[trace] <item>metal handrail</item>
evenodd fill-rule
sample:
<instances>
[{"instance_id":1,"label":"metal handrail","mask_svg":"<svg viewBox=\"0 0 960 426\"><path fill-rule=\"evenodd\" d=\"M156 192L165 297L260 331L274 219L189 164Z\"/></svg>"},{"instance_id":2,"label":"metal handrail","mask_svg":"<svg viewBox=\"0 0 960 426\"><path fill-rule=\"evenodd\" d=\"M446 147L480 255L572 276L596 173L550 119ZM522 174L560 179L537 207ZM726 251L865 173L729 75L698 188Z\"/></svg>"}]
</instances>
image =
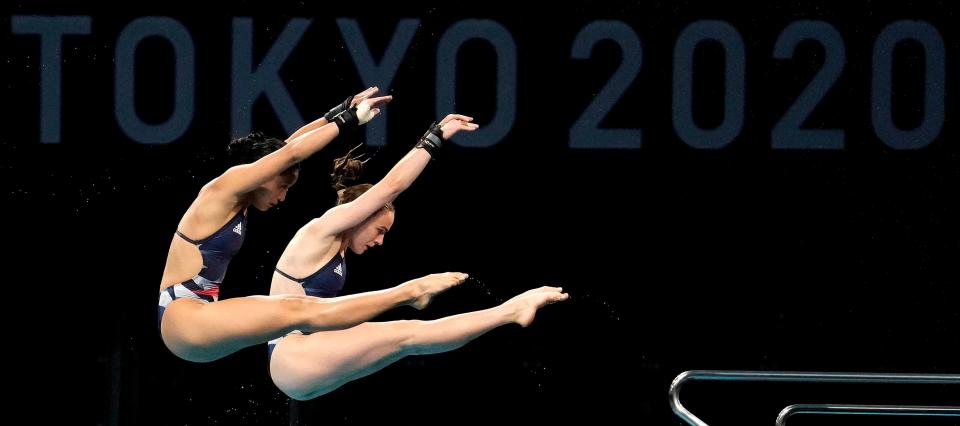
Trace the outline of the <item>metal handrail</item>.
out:
<instances>
[{"instance_id":1,"label":"metal handrail","mask_svg":"<svg viewBox=\"0 0 960 426\"><path fill-rule=\"evenodd\" d=\"M952 374L913 374L891 373L844 373L822 372L786 372L752 371L698 370L692 370L681 373L673 380L669 392L671 407L676 415L692 426L709 426L683 406L678 395L683 384L689 381L728 381L751 382L795 382L818 383L873 383L896 384L960 384L960 375Z\"/></svg>"},{"instance_id":2,"label":"metal handrail","mask_svg":"<svg viewBox=\"0 0 960 426\"><path fill-rule=\"evenodd\" d=\"M894 405L854 405L832 404L794 404L784 408L777 417L776 426L784 426L787 419L796 414L819 414L842 415L872 415L895 416L936 416L941 417L960 416L960 406L916 406Z\"/></svg>"}]
</instances>

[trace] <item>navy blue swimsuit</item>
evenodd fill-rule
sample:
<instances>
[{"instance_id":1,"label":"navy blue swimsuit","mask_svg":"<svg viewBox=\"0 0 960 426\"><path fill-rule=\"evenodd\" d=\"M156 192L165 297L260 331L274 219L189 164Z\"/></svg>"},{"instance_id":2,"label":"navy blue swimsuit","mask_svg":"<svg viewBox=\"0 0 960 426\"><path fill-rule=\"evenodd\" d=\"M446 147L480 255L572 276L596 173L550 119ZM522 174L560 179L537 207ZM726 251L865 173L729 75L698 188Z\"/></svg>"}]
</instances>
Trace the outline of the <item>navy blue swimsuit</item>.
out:
<instances>
[{"instance_id":1,"label":"navy blue swimsuit","mask_svg":"<svg viewBox=\"0 0 960 426\"><path fill-rule=\"evenodd\" d=\"M197 246L200 251L202 259L202 270L194 277L181 283L168 287L160 292L158 308L158 330L165 309L172 301L182 297L194 298L206 302L215 302L219 295L219 287L226 273L230 260L239 250L243 242L246 225L246 217L242 209L228 222L213 234L201 240L192 240L178 230L176 234L186 241Z\"/></svg>"},{"instance_id":2,"label":"navy blue swimsuit","mask_svg":"<svg viewBox=\"0 0 960 426\"><path fill-rule=\"evenodd\" d=\"M285 277L300 284L304 289L307 295L322 298L336 297L344 285L346 273L346 266L344 257L338 252L328 263L312 274L302 279L295 278L276 267L276 272ZM270 341L268 344L268 360L271 355L279 338Z\"/></svg>"},{"instance_id":3,"label":"navy blue swimsuit","mask_svg":"<svg viewBox=\"0 0 960 426\"><path fill-rule=\"evenodd\" d=\"M285 277L302 285L307 295L312 296L325 298L336 297L344 285L346 272L346 267L344 257L338 252L328 263L312 274L302 279L295 278L284 272L278 268L275 268L276 272Z\"/></svg>"}]
</instances>

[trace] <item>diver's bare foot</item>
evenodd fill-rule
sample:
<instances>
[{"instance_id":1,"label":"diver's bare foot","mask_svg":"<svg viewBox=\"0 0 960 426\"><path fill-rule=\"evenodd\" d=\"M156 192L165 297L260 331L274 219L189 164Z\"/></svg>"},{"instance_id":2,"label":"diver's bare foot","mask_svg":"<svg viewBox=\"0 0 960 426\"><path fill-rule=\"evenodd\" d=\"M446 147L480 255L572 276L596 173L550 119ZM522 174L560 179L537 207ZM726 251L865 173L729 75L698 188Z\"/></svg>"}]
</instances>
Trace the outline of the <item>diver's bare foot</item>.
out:
<instances>
[{"instance_id":1,"label":"diver's bare foot","mask_svg":"<svg viewBox=\"0 0 960 426\"><path fill-rule=\"evenodd\" d=\"M558 287L553 287L545 286L539 288L530 290L519 295L503 303L501 306L511 309L513 321L521 326L526 327L532 322L538 309L550 304L569 299L568 294L562 292L562 288Z\"/></svg>"},{"instance_id":2,"label":"diver's bare foot","mask_svg":"<svg viewBox=\"0 0 960 426\"><path fill-rule=\"evenodd\" d=\"M410 305L417 309L423 309L431 302L433 297L446 290L465 281L468 277L468 274L456 272L448 272L446 273L432 274L413 280L409 282L413 288L415 296Z\"/></svg>"}]
</instances>

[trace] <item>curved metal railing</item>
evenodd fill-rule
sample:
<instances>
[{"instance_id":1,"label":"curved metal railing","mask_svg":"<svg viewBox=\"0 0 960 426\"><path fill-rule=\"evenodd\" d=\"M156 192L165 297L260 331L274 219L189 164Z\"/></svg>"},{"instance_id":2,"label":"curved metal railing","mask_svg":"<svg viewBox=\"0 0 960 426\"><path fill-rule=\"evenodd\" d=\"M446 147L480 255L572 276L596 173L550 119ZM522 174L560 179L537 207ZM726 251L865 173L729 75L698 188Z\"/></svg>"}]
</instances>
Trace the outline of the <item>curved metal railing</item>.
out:
<instances>
[{"instance_id":1,"label":"curved metal railing","mask_svg":"<svg viewBox=\"0 0 960 426\"><path fill-rule=\"evenodd\" d=\"M787 420L794 415L799 414L860 415L905 416L913 416L960 417L960 407L946 406L912 406L890 405L853 405L831 404L794 404L784 408L777 417L776 426L784 426Z\"/></svg>"},{"instance_id":2,"label":"curved metal railing","mask_svg":"<svg viewBox=\"0 0 960 426\"><path fill-rule=\"evenodd\" d=\"M682 372L672 382L669 393L671 407L676 415L692 426L709 426L681 404L679 393L684 383L691 381L727 381L750 382L794 382L817 383L868 383L891 384L960 384L960 375L952 374L913 374L891 373L844 373L822 372L784 372L750 371L698 370ZM844 414L881 414L892 415L900 409L904 415L921 415L910 412L909 407L917 410L921 408L938 409L940 414L960 410L960 407L869 406L838 405L796 405L790 407L799 407L787 412L785 419L800 412L813 412L813 410L820 409L820 413L834 412L827 408L814 408L815 407L873 407L874 411L858 413L851 411ZM790 406L781 413L782 417Z\"/></svg>"}]
</instances>

